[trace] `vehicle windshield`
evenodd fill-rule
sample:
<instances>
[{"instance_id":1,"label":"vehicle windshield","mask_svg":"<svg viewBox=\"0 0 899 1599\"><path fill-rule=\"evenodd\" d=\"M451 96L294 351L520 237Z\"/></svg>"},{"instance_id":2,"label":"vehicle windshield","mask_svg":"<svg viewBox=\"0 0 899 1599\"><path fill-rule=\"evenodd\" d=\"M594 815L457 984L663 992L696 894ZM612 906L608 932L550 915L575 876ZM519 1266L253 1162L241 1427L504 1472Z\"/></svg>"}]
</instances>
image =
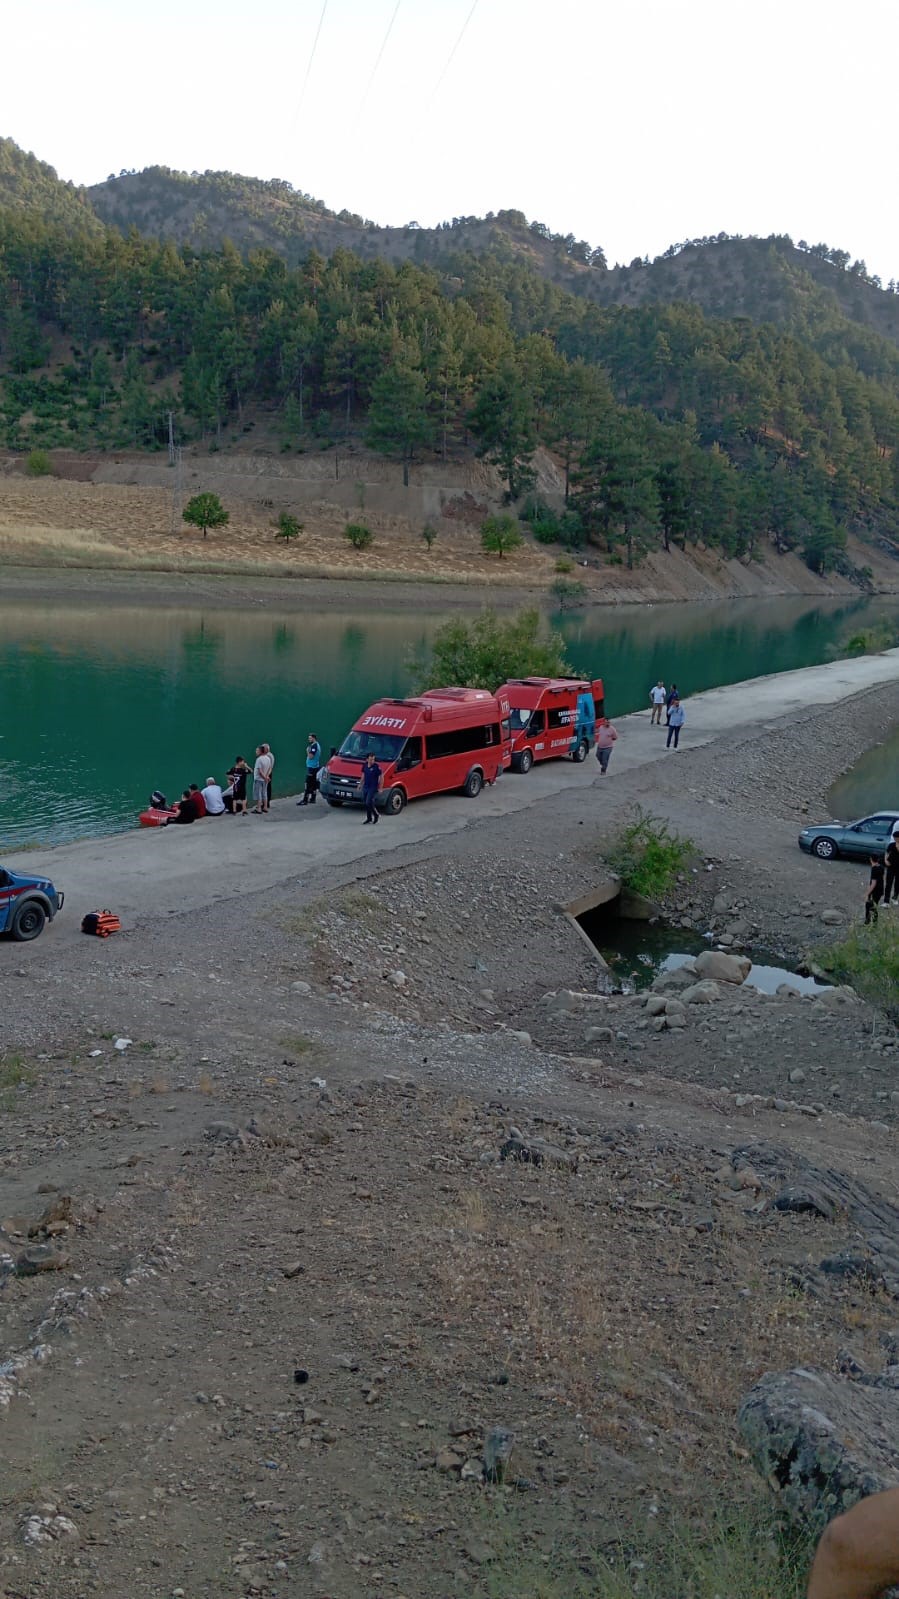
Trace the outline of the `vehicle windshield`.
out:
<instances>
[{"instance_id":1,"label":"vehicle windshield","mask_svg":"<svg viewBox=\"0 0 899 1599\"><path fill-rule=\"evenodd\" d=\"M340 757L354 761L363 762L370 752L375 756L376 761L389 764L395 761L405 742L405 737L374 731L353 730L346 737L339 750Z\"/></svg>"},{"instance_id":2,"label":"vehicle windshield","mask_svg":"<svg viewBox=\"0 0 899 1599\"><path fill-rule=\"evenodd\" d=\"M532 709L524 708L512 708L510 711L509 721L511 729L513 733L525 729L528 725L533 713Z\"/></svg>"}]
</instances>

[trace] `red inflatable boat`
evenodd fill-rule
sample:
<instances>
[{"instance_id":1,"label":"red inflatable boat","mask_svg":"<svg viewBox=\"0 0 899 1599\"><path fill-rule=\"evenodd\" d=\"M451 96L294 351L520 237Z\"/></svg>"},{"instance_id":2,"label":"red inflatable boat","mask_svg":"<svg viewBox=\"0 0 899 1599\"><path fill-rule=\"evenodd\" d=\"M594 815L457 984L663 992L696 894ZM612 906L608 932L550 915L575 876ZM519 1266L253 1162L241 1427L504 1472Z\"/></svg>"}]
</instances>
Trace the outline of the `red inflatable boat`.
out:
<instances>
[{"instance_id":1,"label":"red inflatable boat","mask_svg":"<svg viewBox=\"0 0 899 1599\"><path fill-rule=\"evenodd\" d=\"M178 808L163 809L156 807L149 807L139 814L139 822L141 827L157 827L164 826L172 818L178 817Z\"/></svg>"}]
</instances>

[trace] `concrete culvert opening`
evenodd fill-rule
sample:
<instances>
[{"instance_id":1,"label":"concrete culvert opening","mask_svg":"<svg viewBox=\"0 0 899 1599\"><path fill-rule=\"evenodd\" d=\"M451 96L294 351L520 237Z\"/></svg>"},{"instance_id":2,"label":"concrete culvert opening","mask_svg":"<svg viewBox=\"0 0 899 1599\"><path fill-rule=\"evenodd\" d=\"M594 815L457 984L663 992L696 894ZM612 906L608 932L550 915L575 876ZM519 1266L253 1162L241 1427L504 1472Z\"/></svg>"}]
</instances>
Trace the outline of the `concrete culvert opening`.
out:
<instances>
[{"instance_id":1,"label":"concrete culvert opening","mask_svg":"<svg viewBox=\"0 0 899 1599\"><path fill-rule=\"evenodd\" d=\"M668 923L651 901L630 893L614 880L565 905L565 911L607 975L604 983L628 994L649 988L657 976L691 963L705 951L716 948L713 935ZM817 995L831 985L812 977L800 976L776 954L754 947L745 950L728 952L749 954L753 963L745 982L750 987L772 995L784 984L803 995Z\"/></svg>"}]
</instances>

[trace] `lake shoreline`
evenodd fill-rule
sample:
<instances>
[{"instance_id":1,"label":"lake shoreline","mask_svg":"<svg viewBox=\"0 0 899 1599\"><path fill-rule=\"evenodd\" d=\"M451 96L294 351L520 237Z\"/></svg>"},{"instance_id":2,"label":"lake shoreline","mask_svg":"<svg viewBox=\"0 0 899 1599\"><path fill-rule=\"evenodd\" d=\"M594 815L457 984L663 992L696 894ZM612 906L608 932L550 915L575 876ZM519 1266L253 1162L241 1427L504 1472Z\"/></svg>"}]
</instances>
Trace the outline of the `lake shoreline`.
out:
<instances>
[{"instance_id":1,"label":"lake shoreline","mask_svg":"<svg viewBox=\"0 0 899 1599\"><path fill-rule=\"evenodd\" d=\"M100 602L154 609L200 608L214 610L273 607L284 612L307 613L310 604L338 608L371 606L380 610L473 611L486 605L499 611L532 607L557 611L559 606L546 586L422 579L417 573L404 580L374 574L353 577L275 576L183 571L138 571L83 567L34 567L0 564L0 600L37 604L91 605ZM594 610L680 608L792 600L839 604L891 596L886 591L867 596L861 590L836 593L770 590L752 594L713 592L687 596L609 595L605 598L593 591L571 614L585 615Z\"/></svg>"}]
</instances>

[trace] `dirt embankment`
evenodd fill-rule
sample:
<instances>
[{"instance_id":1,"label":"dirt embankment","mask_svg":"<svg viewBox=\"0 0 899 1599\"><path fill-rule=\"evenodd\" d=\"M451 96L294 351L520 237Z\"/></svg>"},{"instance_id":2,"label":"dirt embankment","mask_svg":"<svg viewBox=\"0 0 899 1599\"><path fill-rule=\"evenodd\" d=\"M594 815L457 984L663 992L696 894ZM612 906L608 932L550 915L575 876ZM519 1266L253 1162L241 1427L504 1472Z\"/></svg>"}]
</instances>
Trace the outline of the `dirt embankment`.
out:
<instances>
[{"instance_id":1,"label":"dirt embankment","mask_svg":"<svg viewBox=\"0 0 899 1599\"><path fill-rule=\"evenodd\" d=\"M523 548L500 559L481 550L479 528L484 515L501 507L501 486L495 472L482 463L413 465L409 487L403 487L401 468L361 449L337 449L303 456L185 451L178 468L169 468L165 457L123 453L93 457L55 452L53 478L27 479L18 458L0 460L0 564L202 574L212 572L259 576L401 581L486 590L500 597L515 591L545 592L556 578L562 551L527 540ZM857 592L844 578L815 576L795 555L769 556L762 562L724 561L708 549L651 553L634 572L589 553L578 558L570 576L586 586L588 603L654 602L789 594L836 595ZM230 514L229 526L204 536L181 522L181 509L193 493L217 492ZM899 590L899 565L884 552L853 543L851 559L872 568L877 589ZM561 498L560 474L551 456L540 457L538 489L551 503ZM343 531L347 521L364 521L375 535L370 548L360 552L348 545ZM277 516L285 510L303 522L302 535L288 546L274 536ZM430 551L421 534L426 523L437 530Z\"/></svg>"},{"instance_id":2,"label":"dirt embankment","mask_svg":"<svg viewBox=\"0 0 899 1599\"><path fill-rule=\"evenodd\" d=\"M897 1201L896 1041L858 1000L761 999L736 985L699 1004L668 994L664 1013L599 989L597 965L558 906L599 881L608 844L636 799L696 841L699 856L674 896L679 919L710 922L735 947L793 951L858 915L862 869L808 858L796 850L796 814L817 807L836 766L896 724L896 691L886 689L723 736L531 807L351 868L311 871L267 891L153 920L105 943L87 938L0 949L6 973L0 1077L0 1436L0 1588L34 1599L282 1598L293 1591L335 1599L566 1596L619 1544L648 1571L668 1536L724 1497L731 1529L760 1492L735 1429L738 1402L764 1371L797 1364L879 1369L897 1305L877 1269L877 1246L844 1210L782 1209L764 1152L838 1173L882 1199L887 1222ZM499 1429L513 1451L504 1484L484 1477ZM820 1264L854 1254L869 1262L867 1276L833 1273ZM757 1598L751 1579L715 1590Z\"/></svg>"}]
</instances>

